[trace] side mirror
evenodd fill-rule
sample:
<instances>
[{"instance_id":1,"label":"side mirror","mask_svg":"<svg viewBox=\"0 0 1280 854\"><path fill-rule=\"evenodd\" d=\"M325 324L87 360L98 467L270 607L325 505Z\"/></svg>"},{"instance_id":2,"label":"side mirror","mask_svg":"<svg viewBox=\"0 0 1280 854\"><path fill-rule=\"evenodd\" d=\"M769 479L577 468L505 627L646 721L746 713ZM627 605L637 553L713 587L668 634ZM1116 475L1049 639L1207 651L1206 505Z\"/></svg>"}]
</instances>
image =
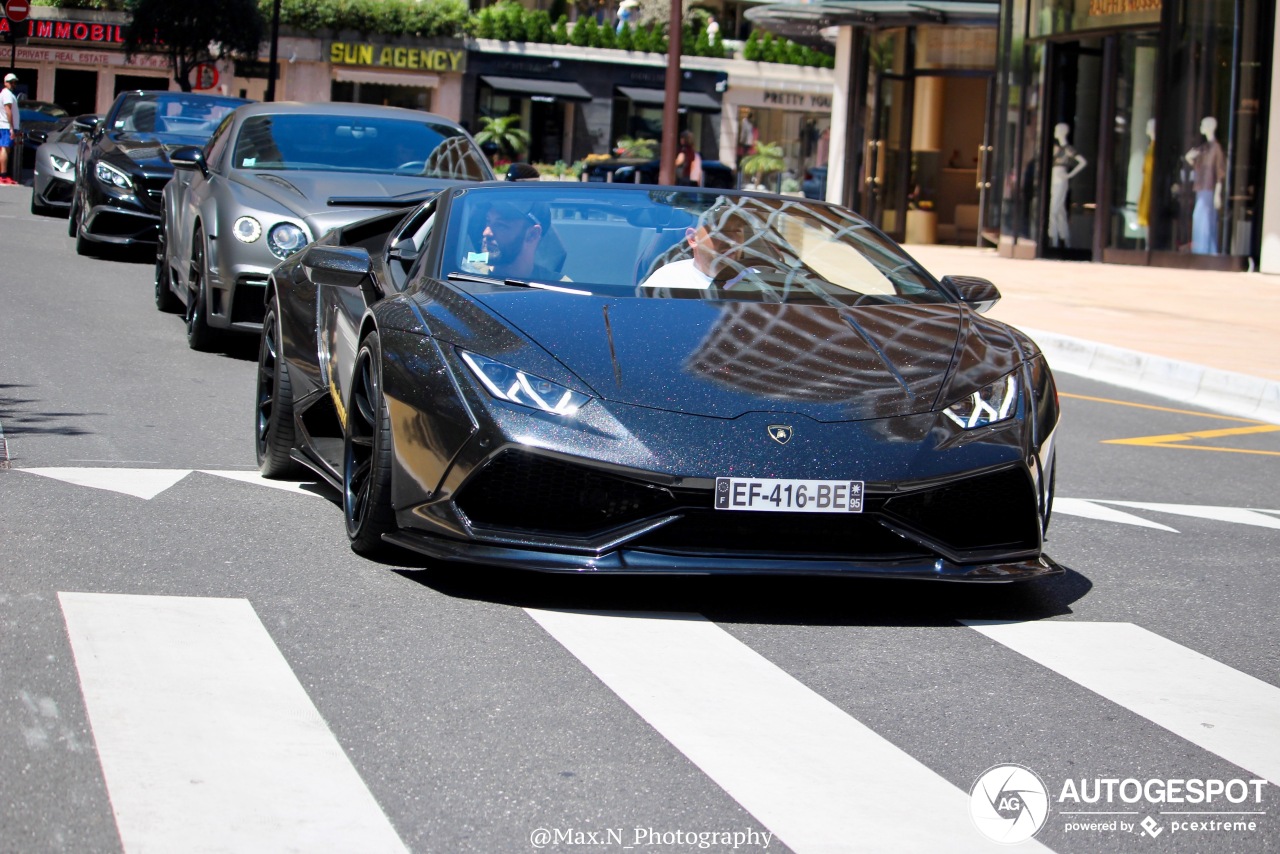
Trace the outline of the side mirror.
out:
<instances>
[{"instance_id":1,"label":"side mirror","mask_svg":"<svg viewBox=\"0 0 1280 854\"><path fill-rule=\"evenodd\" d=\"M207 179L209 172L201 148L194 146L183 146L172 151L169 156L170 163L177 169L199 169Z\"/></svg>"},{"instance_id":2,"label":"side mirror","mask_svg":"<svg viewBox=\"0 0 1280 854\"><path fill-rule=\"evenodd\" d=\"M942 286L956 293L960 300L979 313L984 313L992 308L1000 300L1000 293L993 283L984 278L968 276L944 276L941 280Z\"/></svg>"},{"instance_id":3,"label":"side mirror","mask_svg":"<svg viewBox=\"0 0 1280 854\"><path fill-rule=\"evenodd\" d=\"M72 125L75 131L82 133L91 133L100 118L97 114L86 114L75 117L72 121Z\"/></svg>"},{"instance_id":4,"label":"side mirror","mask_svg":"<svg viewBox=\"0 0 1280 854\"><path fill-rule=\"evenodd\" d=\"M526 163L512 163L509 167L505 176L507 181L517 181L540 180L540 175L535 167Z\"/></svg>"},{"instance_id":5,"label":"side mirror","mask_svg":"<svg viewBox=\"0 0 1280 854\"><path fill-rule=\"evenodd\" d=\"M362 286L371 275L371 259L366 249L354 247L344 247L316 244L305 249L299 260L310 280L317 285L344 288L357 288Z\"/></svg>"}]
</instances>

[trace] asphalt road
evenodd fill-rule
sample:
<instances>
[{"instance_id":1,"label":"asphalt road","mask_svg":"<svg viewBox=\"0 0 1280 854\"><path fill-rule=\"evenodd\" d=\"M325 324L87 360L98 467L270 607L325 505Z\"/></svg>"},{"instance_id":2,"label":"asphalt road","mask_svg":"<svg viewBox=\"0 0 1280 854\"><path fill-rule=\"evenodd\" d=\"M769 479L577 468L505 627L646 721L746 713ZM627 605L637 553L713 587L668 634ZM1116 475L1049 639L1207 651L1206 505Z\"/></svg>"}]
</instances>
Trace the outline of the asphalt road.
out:
<instances>
[{"instance_id":1,"label":"asphalt road","mask_svg":"<svg viewBox=\"0 0 1280 854\"><path fill-rule=\"evenodd\" d=\"M1002 851L976 830L970 792L978 779L1014 829L1044 822L1027 847L1073 852L1246 852L1280 849L1280 629L1275 621L1280 430L1060 375L1059 501L1047 551L1070 571L1056 580L1009 588L823 580L557 578L497 570L367 562L348 550L336 497L316 488L275 489L256 480L251 439L255 342L215 355L188 351L180 319L155 311L146 259L76 257L62 221L30 217L24 189L0 190L0 424L9 465L0 482L0 851L724 851ZM1035 771L1046 796L1008 771L982 776L1003 763Z\"/></svg>"}]
</instances>

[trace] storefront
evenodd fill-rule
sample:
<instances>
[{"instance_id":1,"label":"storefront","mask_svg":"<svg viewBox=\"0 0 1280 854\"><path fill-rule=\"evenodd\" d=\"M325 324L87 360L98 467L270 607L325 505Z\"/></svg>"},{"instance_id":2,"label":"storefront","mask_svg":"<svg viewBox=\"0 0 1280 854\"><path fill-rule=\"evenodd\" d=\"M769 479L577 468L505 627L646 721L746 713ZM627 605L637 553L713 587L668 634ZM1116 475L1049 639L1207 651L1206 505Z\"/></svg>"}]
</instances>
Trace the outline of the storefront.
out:
<instances>
[{"instance_id":1,"label":"storefront","mask_svg":"<svg viewBox=\"0 0 1280 854\"><path fill-rule=\"evenodd\" d=\"M161 54L140 54L126 60L122 30L128 19L127 15L36 6L28 22L15 25L6 18L0 18L0 40L9 38L12 26L21 44L12 49L16 73L27 98L55 102L74 115L105 112L119 92L134 89L175 89L167 57ZM11 48L6 43L0 49L7 53Z\"/></svg>"},{"instance_id":2,"label":"storefront","mask_svg":"<svg viewBox=\"0 0 1280 854\"><path fill-rule=\"evenodd\" d=\"M1259 254L1275 4L1227 0L1010 0L1002 8L996 156L1000 178L988 211L1002 254L1212 269L1251 269Z\"/></svg>"},{"instance_id":3,"label":"storefront","mask_svg":"<svg viewBox=\"0 0 1280 854\"><path fill-rule=\"evenodd\" d=\"M893 237L909 242L975 244L979 239L984 188L990 183L991 158L986 123L993 103L998 3L938 1L918 5L876 0L837 0L830 2L772 4L758 7L746 14L758 26L804 43L835 37L836 55L829 134L814 147L813 158L827 157L826 169L809 168L816 179L804 188L857 210ZM787 138L803 152L806 138L803 124L797 138Z\"/></svg>"},{"instance_id":4,"label":"storefront","mask_svg":"<svg viewBox=\"0 0 1280 854\"><path fill-rule=\"evenodd\" d=\"M444 40L428 42L336 40L326 44L325 53L331 74L329 90L321 100L387 105L429 111L456 120L460 118L462 83L467 66L467 53L461 42Z\"/></svg>"},{"instance_id":5,"label":"storefront","mask_svg":"<svg viewBox=\"0 0 1280 854\"><path fill-rule=\"evenodd\" d=\"M583 49L527 44L519 54L505 49L505 43L482 41L469 55L464 94L464 122L473 132L480 129L480 117L520 116L519 127L530 133L530 145L523 158L536 163L574 162L589 154L609 152L623 136L661 140L665 66L659 62L617 62L583 58ZM727 76L723 71L684 68L679 103L680 130L693 130L697 147L705 159L720 158L720 119ZM617 51L595 50L594 54L622 54Z\"/></svg>"},{"instance_id":6,"label":"storefront","mask_svg":"<svg viewBox=\"0 0 1280 854\"><path fill-rule=\"evenodd\" d=\"M726 100L734 125L732 137L733 162L740 162L743 157L753 152L760 141L782 144L784 169L769 185L769 189L780 189L786 192L801 192L802 183L816 196L826 174L830 148L832 89L831 81L821 82L779 81L758 88L738 84L733 74Z\"/></svg>"}]
</instances>

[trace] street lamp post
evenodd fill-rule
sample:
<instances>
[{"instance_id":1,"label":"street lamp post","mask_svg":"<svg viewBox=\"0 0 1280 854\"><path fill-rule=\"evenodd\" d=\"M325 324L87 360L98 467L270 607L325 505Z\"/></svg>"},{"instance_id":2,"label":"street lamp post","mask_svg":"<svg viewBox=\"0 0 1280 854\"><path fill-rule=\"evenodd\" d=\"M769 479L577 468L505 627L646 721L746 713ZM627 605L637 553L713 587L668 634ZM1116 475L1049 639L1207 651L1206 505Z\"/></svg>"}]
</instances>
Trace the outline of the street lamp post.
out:
<instances>
[{"instance_id":1,"label":"street lamp post","mask_svg":"<svg viewBox=\"0 0 1280 854\"><path fill-rule=\"evenodd\" d=\"M666 185L676 184L675 165L679 131L678 122L681 79L682 30L682 0L671 0L671 10L669 22L668 61L665 78L663 128L659 172L659 183Z\"/></svg>"},{"instance_id":2,"label":"street lamp post","mask_svg":"<svg viewBox=\"0 0 1280 854\"><path fill-rule=\"evenodd\" d=\"M268 102L274 102L276 85L279 27L281 0L274 0L273 5L269 59L268 82L264 100Z\"/></svg>"}]
</instances>

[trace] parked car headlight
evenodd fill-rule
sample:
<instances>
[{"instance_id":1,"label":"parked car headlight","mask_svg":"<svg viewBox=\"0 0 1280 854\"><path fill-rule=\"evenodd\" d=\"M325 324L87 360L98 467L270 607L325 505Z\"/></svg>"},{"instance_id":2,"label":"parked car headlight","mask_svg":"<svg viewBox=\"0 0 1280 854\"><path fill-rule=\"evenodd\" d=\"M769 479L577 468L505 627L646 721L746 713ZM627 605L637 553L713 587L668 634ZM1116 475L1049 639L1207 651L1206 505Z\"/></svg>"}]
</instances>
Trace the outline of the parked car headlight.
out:
<instances>
[{"instance_id":1,"label":"parked car headlight","mask_svg":"<svg viewBox=\"0 0 1280 854\"><path fill-rule=\"evenodd\" d=\"M459 350L459 355L491 394L500 400L536 409L548 413L571 417L591 399L587 396L546 380L485 357Z\"/></svg>"},{"instance_id":2,"label":"parked car headlight","mask_svg":"<svg viewBox=\"0 0 1280 854\"><path fill-rule=\"evenodd\" d=\"M107 163L99 161L95 166L95 174L97 179L108 186L130 191L134 189L132 181L128 175L119 169Z\"/></svg>"},{"instance_id":3,"label":"parked car headlight","mask_svg":"<svg viewBox=\"0 0 1280 854\"><path fill-rule=\"evenodd\" d=\"M73 163L70 161L55 155L50 155L50 160L55 170L60 173L71 173L73 169Z\"/></svg>"},{"instance_id":4,"label":"parked car headlight","mask_svg":"<svg viewBox=\"0 0 1280 854\"><path fill-rule=\"evenodd\" d=\"M254 217L242 216L236 220L233 226L232 231L235 237L242 242L247 243L252 243L261 237L262 233L262 226Z\"/></svg>"},{"instance_id":5,"label":"parked car headlight","mask_svg":"<svg viewBox=\"0 0 1280 854\"><path fill-rule=\"evenodd\" d=\"M272 227L268 235L268 245L271 252L277 257L284 260L305 246L308 241L307 236L303 229L292 223L279 223Z\"/></svg>"},{"instance_id":6,"label":"parked car headlight","mask_svg":"<svg viewBox=\"0 0 1280 854\"><path fill-rule=\"evenodd\" d=\"M944 415L965 430L996 423L1014 416L1018 397L1018 374L1014 372L950 405L944 411Z\"/></svg>"}]
</instances>

